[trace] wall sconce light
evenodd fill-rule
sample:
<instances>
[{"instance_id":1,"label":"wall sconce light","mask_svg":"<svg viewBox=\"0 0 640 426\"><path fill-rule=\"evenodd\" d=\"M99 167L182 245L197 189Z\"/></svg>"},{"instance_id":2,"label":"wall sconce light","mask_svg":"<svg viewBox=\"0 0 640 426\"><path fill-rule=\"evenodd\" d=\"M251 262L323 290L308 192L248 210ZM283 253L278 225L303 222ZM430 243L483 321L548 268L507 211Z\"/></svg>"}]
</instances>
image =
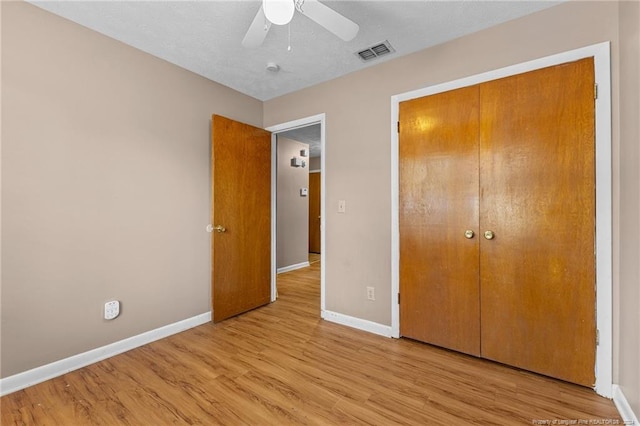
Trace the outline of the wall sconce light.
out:
<instances>
[{"instance_id":1,"label":"wall sconce light","mask_svg":"<svg viewBox=\"0 0 640 426\"><path fill-rule=\"evenodd\" d=\"M304 167L304 162L301 158L295 157L294 156L291 160L291 167Z\"/></svg>"}]
</instances>

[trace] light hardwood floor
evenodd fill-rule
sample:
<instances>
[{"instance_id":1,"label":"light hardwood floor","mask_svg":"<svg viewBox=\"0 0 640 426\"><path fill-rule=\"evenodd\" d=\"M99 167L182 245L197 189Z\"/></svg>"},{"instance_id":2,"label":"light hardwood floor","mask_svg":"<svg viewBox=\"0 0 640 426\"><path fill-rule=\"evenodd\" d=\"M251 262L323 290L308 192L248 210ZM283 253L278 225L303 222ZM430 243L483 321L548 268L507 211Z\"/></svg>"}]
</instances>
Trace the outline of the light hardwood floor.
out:
<instances>
[{"instance_id":1,"label":"light hardwood floor","mask_svg":"<svg viewBox=\"0 0 640 426\"><path fill-rule=\"evenodd\" d=\"M311 267L279 275L278 282L280 298L277 302L218 324L206 324L1 398L1 424L76 425L164 425L168 424L279 425L286 424L461 425L465 424L530 425L539 420L573 420L614 419L622 423L611 401L598 396L591 390L405 339L389 339L319 320L319 262L314 262Z\"/></svg>"}]
</instances>

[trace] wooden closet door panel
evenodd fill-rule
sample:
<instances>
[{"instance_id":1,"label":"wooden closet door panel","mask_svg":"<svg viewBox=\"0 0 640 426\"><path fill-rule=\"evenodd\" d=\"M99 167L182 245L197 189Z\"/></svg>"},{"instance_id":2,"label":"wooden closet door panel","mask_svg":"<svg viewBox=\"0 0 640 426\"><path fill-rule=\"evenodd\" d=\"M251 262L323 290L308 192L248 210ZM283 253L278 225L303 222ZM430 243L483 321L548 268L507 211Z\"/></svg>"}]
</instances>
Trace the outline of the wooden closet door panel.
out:
<instances>
[{"instance_id":1,"label":"wooden closet door panel","mask_svg":"<svg viewBox=\"0 0 640 426\"><path fill-rule=\"evenodd\" d=\"M586 386L593 386L595 379L595 263L594 74L593 59L589 58L486 83L480 84L480 169L481 197L480 220L481 232L492 230L496 236L491 241L481 237L480 257L482 332L482 356L494 360Z\"/></svg>"},{"instance_id":2,"label":"wooden closet door panel","mask_svg":"<svg viewBox=\"0 0 640 426\"><path fill-rule=\"evenodd\" d=\"M478 87L474 86L400 103L399 171L400 189L400 333L404 336L474 355L480 354L480 326L478 268ZM476 235L470 239L465 238L465 230L472 230Z\"/></svg>"}]
</instances>

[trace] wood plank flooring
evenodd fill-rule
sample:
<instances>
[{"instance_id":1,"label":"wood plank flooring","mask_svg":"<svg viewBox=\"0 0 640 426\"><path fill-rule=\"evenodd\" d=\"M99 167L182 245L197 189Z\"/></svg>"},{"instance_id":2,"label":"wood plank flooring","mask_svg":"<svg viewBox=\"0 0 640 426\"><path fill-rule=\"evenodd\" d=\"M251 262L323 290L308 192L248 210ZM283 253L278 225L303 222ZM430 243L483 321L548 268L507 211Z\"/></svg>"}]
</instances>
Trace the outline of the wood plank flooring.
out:
<instances>
[{"instance_id":1,"label":"wood plank flooring","mask_svg":"<svg viewBox=\"0 0 640 426\"><path fill-rule=\"evenodd\" d=\"M612 419L623 424L612 402L595 394L592 390L405 339L389 339L319 320L319 262L314 262L311 267L278 275L279 298L277 302L218 324L206 324L4 397L0 401L2 425L280 425L288 424L457 425L467 424L524 425L548 420L593 421L597 419Z\"/></svg>"}]
</instances>

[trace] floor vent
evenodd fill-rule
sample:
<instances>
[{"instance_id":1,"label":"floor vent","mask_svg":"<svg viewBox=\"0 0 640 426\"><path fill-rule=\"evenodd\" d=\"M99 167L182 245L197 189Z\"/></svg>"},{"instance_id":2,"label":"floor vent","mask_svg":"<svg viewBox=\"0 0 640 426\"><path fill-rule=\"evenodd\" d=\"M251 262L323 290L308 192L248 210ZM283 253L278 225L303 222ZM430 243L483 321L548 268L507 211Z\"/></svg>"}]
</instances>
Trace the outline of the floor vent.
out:
<instances>
[{"instance_id":1,"label":"floor vent","mask_svg":"<svg viewBox=\"0 0 640 426\"><path fill-rule=\"evenodd\" d=\"M364 62L375 59L381 56L391 53L395 52L395 50L386 39L385 41L360 51L356 53Z\"/></svg>"}]
</instances>

